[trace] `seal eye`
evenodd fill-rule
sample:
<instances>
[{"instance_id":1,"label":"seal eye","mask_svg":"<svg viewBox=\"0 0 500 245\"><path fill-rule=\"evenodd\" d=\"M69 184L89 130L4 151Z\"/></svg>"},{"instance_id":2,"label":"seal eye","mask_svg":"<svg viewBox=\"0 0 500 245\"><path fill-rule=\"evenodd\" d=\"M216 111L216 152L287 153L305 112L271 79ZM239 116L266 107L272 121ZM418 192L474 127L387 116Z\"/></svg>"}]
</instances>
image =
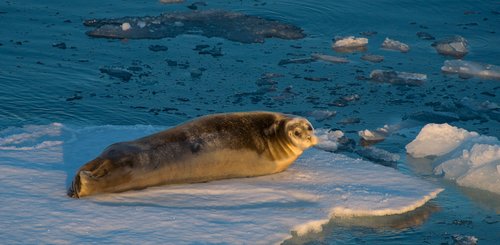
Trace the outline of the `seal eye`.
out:
<instances>
[{"instance_id":1,"label":"seal eye","mask_svg":"<svg viewBox=\"0 0 500 245\"><path fill-rule=\"evenodd\" d=\"M308 131L312 131L312 126L310 125L308 125L307 128Z\"/></svg>"},{"instance_id":2,"label":"seal eye","mask_svg":"<svg viewBox=\"0 0 500 245\"><path fill-rule=\"evenodd\" d=\"M294 132L295 136L299 137L301 134L302 133L298 130L295 130Z\"/></svg>"}]
</instances>

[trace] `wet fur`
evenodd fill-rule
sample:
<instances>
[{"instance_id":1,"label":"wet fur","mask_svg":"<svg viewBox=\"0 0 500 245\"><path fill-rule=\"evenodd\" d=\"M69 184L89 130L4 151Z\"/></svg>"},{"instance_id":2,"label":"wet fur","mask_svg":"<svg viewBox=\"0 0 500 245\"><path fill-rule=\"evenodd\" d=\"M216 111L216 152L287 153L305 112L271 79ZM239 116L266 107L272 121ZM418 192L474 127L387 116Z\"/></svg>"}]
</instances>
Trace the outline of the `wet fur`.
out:
<instances>
[{"instance_id":1,"label":"wet fur","mask_svg":"<svg viewBox=\"0 0 500 245\"><path fill-rule=\"evenodd\" d=\"M77 198L98 193L117 192L166 184L204 182L217 179L257 176L279 172L284 170L302 153L302 149L293 146L286 131L288 124L296 118L277 113L263 112L250 112L248 113L238 113L218 114L202 117L161 132L132 141L116 143L105 149L102 154L79 169L68 191L69 196Z\"/></svg>"}]
</instances>

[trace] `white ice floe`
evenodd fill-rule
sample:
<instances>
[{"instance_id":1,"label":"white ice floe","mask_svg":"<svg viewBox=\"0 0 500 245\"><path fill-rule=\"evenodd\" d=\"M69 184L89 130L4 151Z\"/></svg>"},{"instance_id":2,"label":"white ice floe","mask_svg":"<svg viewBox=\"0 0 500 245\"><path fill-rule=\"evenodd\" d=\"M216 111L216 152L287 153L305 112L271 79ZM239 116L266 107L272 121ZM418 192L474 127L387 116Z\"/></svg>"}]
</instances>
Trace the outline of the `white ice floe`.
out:
<instances>
[{"instance_id":1,"label":"white ice floe","mask_svg":"<svg viewBox=\"0 0 500 245\"><path fill-rule=\"evenodd\" d=\"M401 214L415 209L435 197L442 190L429 183L414 177L407 176L395 170L358 159L314 149L307 150L287 171L278 174L253 178L234 179L195 184L164 186L115 194L109 194L80 199L73 199L66 196L66 189L78 167L97 156L105 147L114 142L134 139L163 129L159 127L137 126L62 127L58 136L51 135L55 125L45 125L34 131L26 127L0 132L4 139L21 134L28 138L35 139L31 144L36 145L42 143L47 136L64 143L59 147L50 149L61 156L57 165L42 165L55 160L50 156L46 159L37 156L37 150L18 151L0 150L0 228L0 239L6 244L19 243L114 243L151 244L168 242L178 244L210 243L245 244L270 244L279 242L291 236L291 232L300 235L310 232L318 232L331 217ZM48 132L45 136L38 132Z\"/></svg>"},{"instance_id":2,"label":"white ice floe","mask_svg":"<svg viewBox=\"0 0 500 245\"><path fill-rule=\"evenodd\" d=\"M462 77L468 77L475 76L486 79L493 79L500 80L500 66L470 61L460 60L446 60L441 68L442 71L446 73L452 73L457 74Z\"/></svg>"},{"instance_id":3,"label":"white ice floe","mask_svg":"<svg viewBox=\"0 0 500 245\"><path fill-rule=\"evenodd\" d=\"M336 39L332 46L334 49L341 48L348 48L365 47L368 43L368 39L366 38L357 38L353 36L350 36L346 37L342 37L336 38Z\"/></svg>"},{"instance_id":4,"label":"white ice floe","mask_svg":"<svg viewBox=\"0 0 500 245\"><path fill-rule=\"evenodd\" d=\"M130 23L126 22L125 22L121 24L121 27L122 31L126 31L130 29L131 27Z\"/></svg>"},{"instance_id":5,"label":"white ice floe","mask_svg":"<svg viewBox=\"0 0 500 245\"><path fill-rule=\"evenodd\" d=\"M433 156L436 157L435 163L434 174L441 175L445 178L456 181L458 185L481 189L500 194L500 173L499 169L500 161L500 141L494 137L480 135L476 132L472 132L445 124L427 124L420 132L414 141L406 146L407 153L413 157L418 158Z\"/></svg>"},{"instance_id":6,"label":"white ice floe","mask_svg":"<svg viewBox=\"0 0 500 245\"><path fill-rule=\"evenodd\" d=\"M382 44L381 47L385 49L395 50L398 51L406 53L407 52L410 50L410 47L406 44L396 40L392 40L392 39L386 37L386 38Z\"/></svg>"}]
</instances>

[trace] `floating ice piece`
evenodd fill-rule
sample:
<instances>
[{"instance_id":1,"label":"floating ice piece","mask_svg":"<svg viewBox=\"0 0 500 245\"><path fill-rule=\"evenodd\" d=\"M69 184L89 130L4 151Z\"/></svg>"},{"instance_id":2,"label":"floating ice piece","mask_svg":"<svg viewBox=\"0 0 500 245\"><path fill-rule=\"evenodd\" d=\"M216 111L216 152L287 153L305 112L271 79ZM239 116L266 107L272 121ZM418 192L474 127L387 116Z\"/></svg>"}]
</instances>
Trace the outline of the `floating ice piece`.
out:
<instances>
[{"instance_id":1,"label":"floating ice piece","mask_svg":"<svg viewBox=\"0 0 500 245\"><path fill-rule=\"evenodd\" d=\"M375 63L379 63L383 61L384 60L384 56L378 55L374 55L366 54L361 57L362 60L369 61Z\"/></svg>"},{"instance_id":2,"label":"floating ice piece","mask_svg":"<svg viewBox=\"0 0 500 245\"><path fill-rule=\"evenodd\" d=\"M310 63L314 61L315 61L315 59L307 57L308 58L296 58L286 59L280 60L279 64L277 65L283 66L281 65L294 64L303 64Z\"/></svg>"},{"instance_id":3,"label":"floating ice piece","mask_svg":"<svg viewBox=\"0 0 500 245\"><path fill-rule=\"evenodd\" d=\"M350 36L346 37L339 37L335 38L335 41L332 46L333 49L340 52L349 52L363 50L365 49L367 44L368 44L368 39L366 38L357 38L353 36Z\"/></svg>"},{"instance_id":4,"label":"floating ice piece","mask_svg":"<svg viewBox=\"0 0 500 245\"><path fill-rule=\"evenodd\" d=\"M363 140L368 141L372 141L376 142L385 140L385 139L389 134L389 132L384 128L380 128L376 130L370 130L366 129L358 132L358 134Z\"/></svg>"},{"instance_id":5,"label":"floating ice piece","mask_svg":"<svg viewBox=\"0 0 500 245\"><path fill-rule=\"evenodd\" d=\"M500 66L470 61L458 60L446 60L441 68L442 71L446 73L455 73L462 77L469 78L467 77L475 76L486 79L491 79L500 80Z\"/></svg>"},{"instance_id":6,"label":"floating ice piece","mask_svg":"<svg viewBox=\"0 0 500 245\"><path fill-rule=\"evenodd\" d=\"M339 147L339 139L345 136L343 132L339 130L317 129L314 131L318 138L318 143L315 147L326 151L335 152Z\"/></svg>"},{"instance_id":7,"label":"floating ice piece","mask_svg":"<svg viewBox=\"0 0 500 245\"><path fill-rule=\"evenodd\" d=\"M472 132L452 126L448 124L436 124L432 123L425 125L415 139L406 146L407 153L416 158L421 158L431 156L441 156L448 153L456 148L467 139L478 136L477 132Z\"/></svg>"},{"instance_id":8,"label":"floating ice piece","mask_svg":"<svg viewBox=\"0 0 500 245\"><path fill-rule=\"evenodd\" d=\"M196 34L208 37L219 37L238 42L245 43L263 43L266 38L299 39L306 37L302 29L293 25L256 16L252 16L241 13L221 10L208 10L204 11L198 11L165 13L159 16L131 17L127 17L111 19L93 19L84 21L84 25L96 28L86 33L93 37L126 39L158 39L168 37L175 37L182 34ZM127 28L123 28L122 23L128 23Z\"/></svg>"},{"instance_id":9,"label":"floating ice piece","mask_svg":"<svg viewBox=\"0 0 500 245\"><path fill-rule=\"evenodd\" d=\"M0 132L4 139L16 138L31 139L33 144L41 143L48 136L63 142L61 147L51 150L60 156L57 167L39 165L46 160L37 156L38 151L25 151L6 157L6 150L0 150L0 201L0 223L2 227L2 243L15 243L20 240L24 243L66 243L75 244L96 241L110 243L120 243L126 238L128 243L139 244L157 243L163 241L173 241L177 244L212 243L245 244L249 241L258 244L276 244L291 236L290 231L300 235L313 231L321 231L324 224L334 217L401 214L418 208L437 195L442 190L421 179L405 175L395 170L360 160L315 149L308 150L287 170L278 174L253 178L237 179L196 184L154 187L139 191L103 195L77 200L68 198L65 193L68 177L83 163L113 142L126 141L152 133L165 128L138 125L134 126L63 127L61 132L52 137L52 131L59 129L56 124L35 128L20 128ZM43 131L51 135L39 135ZM115 237L109 234L122 234Z\"/></svg>"},{"instance_id":10,"label":"floating ice piece","mask_svg":"<svg viewBox=\"0 0 500 245\"><path fill-rule=\"evenodd\" d=\"M414 73L402 72L386 70L373 70L370 74L370 79L377 82L383 82L398 85L404 85L417 86L422 85L427 78L427 74Z\"/></svg>"},{"instance_id":11,"label":"floating ice piece","mask_svg":"<svg viewBox=\"0 0 500 245\"><path fill-rule=\"evenodd\" d=\"M118 78L126 82L127 81L129 81L133 75L131 72L125 69L118 67L102 67L99 69L101 73L104 73L109 75L109 76Z\"/></svg>"},{"instance_id":12,"label":"floating ice piece","mask_svg":"<svg viewBox=\"0 0 500 245\"><path fill-rule=\"evenodd\" d=\"M468 52L468 43L466 39L462 37L457 35L457 36L450 37L434 42L432 45L436 50L439 54L457 57L458 58L464 57Z\"/></svg>"},{"instance_id":13,"label":"floating ice piece","mask_svg":"<svg viewBox=\"0 0 500 245\"><path fill-rule=\"evenodd\" d=\"M423 40L435 40L435 37L430 34L426 32L417 32L416 34L418 38L422 39Z\"/></svg>"},{"instance_id":14,"label":"floating ice piece","mask_svg":"<svg viewBox=\"0 0 500 245\"><path fill-rule=\"evenodd\" d=\"M326 61L326 62L335 63L347 63L351 62L347 59L343 57L340 57L328 55L316 53L314 54L312 54L311 57L317 60Z\"/></svg>"},{"instance_id":15,"label":"floating ice piece","mask_svg":"<svg viewBox=\"0 0 500 245\"><path fill-rule=\"evenodd\" d=\"M406 53L407 52L411 49L410 48L407 44L394 40L390 39L386 37L386 38L382 44L381 47L385 49L395 50Z\"/></svg>"},{"instance_id":16,"label":"floating ice piece","mask_svg":"<svg viewBox=\"0 0 500 245\"><path fill-rule=\"evenodd\" d=\"M179 3L184 2L184 0L159 0L159 2L164 4Z\"/></svg>"},{"instance_id":17,"label":"floating ice piece","mask_svg":"<svg viewBox=\"0 0 500 245\"><path fill-rule=\"evenodd\" d=\"M368 160L378 163L382 163L384 165L390 164L392 167L392 163L394 163L400 160L400 156L397 154L392 153L385 150L381 149L371 146L367 147L364 147L360 149L356 150L356 153L361 156L367 159Z\"/></svg>"},{"instance_id":18,"label":"floating ice piece","mask_svg":"<svg viewBox=\"0 0 500 245\"><path fill-rule=\"evenodd\" d=\"M482 136L475 132L471 132L445 124L428 124L421 130L416 139L406 146L407 153L413 157L418 158L433 156L436 157L435 163L434 174L443 176L444 178L456 181L457 185L481 189L500 194L500 142L496 137Z\"/></svg>"},{"instance_id":19,"label":"floating ice piece","mask_svg":"<svg viewBox=\"0 0 500 245\"><path fill-rule=\"evenodd\" d=\"M478 240L476 237L472 236L463 235L457 234L451 235L455 245L476 245Z\"/></svg>"},{"instance_id":20,"label":"floating ice piece","mask_svg":"<svg viewBox=\"0 0 500 245\"><path fill-rule=\"evenodd\" d=\"M454 113L443 113L427 111L419 111L417 112L416 112L404 115L402 119L405 120L414 120L419 122L430 123L447 123L457 121L461 119Z\"/></svg>"}]
</instances>

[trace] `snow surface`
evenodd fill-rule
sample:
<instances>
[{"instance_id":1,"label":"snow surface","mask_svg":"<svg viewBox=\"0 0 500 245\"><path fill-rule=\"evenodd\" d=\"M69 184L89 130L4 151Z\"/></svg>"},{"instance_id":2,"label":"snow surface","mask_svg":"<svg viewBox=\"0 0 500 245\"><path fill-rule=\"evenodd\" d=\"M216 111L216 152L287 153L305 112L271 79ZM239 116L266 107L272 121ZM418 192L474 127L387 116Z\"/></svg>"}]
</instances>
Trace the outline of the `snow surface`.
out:
<instances>
[{"instance_id":1,"label":"snow surface","mask_svg":"<svg viewBox=\"0 0 500 245\"><path fill-rule=\"evenodd\" d=\"M500 194L500 142L496 137L485 136L446 124L427 124L420 132L415 139L406 146L407 153L416 158L429 157L431 156L436 157L435 163L434 174L443 176L448 179L456 181L459 185L468 187L477 188Z\"/></svg>"},{"instance_id":2,"label":"snow surface","mask_svg":"<svg viewBox=\"0 0 500 245\"><path fill-rule=\"evenodd\" d=\"M73 199L66 196L66 189L77 168L100 153L106 146L114 142L133 139L155 132L164 128L148 126L116 126L72 127L56 123L48 125L4 129L0 135L0 240L6 243L41 243L60 244L89 242L145 244L172 242L176 244L191 244L197 242L239 244L251 242L268 244L283 241L293 233L298 235L322 230L322 225L328 222L331 217L401 214L417 208L436 196L442 190L422 180L405 175L395 170L358 159L314 149L308 150L286 172L262 177L216 181L207 183L156 187L140 191L101 195L82 199Z\"/></svg>"}]
</instances>

